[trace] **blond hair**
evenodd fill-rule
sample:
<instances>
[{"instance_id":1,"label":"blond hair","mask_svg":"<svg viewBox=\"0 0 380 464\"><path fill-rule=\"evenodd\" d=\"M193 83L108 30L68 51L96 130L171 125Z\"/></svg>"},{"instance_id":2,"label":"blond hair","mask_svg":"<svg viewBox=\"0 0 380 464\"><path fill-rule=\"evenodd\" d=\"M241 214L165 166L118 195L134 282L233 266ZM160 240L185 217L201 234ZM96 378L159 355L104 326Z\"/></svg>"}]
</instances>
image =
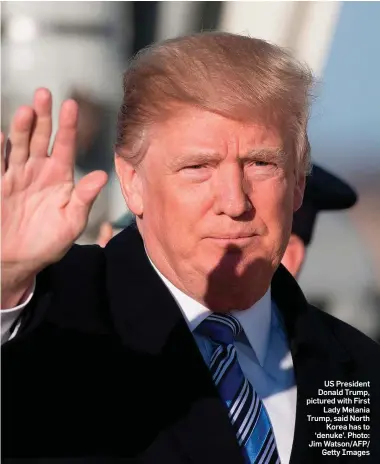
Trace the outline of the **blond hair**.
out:
<instances>
[{"instance_id":1,"label":"blond hair","mask_svg":"<svg viewBox=\"0 0 380 464\"><path fill-rule=\"evenodd\" d=\"M262 40L223 32L207 32L171 39L146 48L136 55L124 75L124 97L119 111L115 152L137 166L145 154L146 135L151 124L165 120L174 114L179 105L192 105L234 120L259 122L280 130L288 142L287 150L295 155L298 170L308 172L310 168L310 148L307 133L307 125L309 117L310 93L313 82L313 77L308 67L298 62L285 49Z\"/></svg>"}]
</instances>

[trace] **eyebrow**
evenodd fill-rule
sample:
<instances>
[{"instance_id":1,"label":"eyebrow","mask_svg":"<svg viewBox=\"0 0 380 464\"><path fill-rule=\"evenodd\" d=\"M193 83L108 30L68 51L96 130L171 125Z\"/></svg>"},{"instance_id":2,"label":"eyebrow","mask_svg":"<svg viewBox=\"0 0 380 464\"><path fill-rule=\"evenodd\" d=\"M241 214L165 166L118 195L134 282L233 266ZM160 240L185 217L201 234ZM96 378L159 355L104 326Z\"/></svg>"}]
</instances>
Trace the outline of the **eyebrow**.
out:
<instances>
[{"instance_id":1,"label":"eyebrow","mask_svg":"<svg viewBox=\"0 0 380 464\"><path fill-rule=\"evenodd\" d=\"M170 163L173 167L177 168L186 165L193 165L204 164L212 162L216 162L220 160L220 155L217 153L205 153L200 152L196 153L190 153L182 154L177 157Z\"/></svg>"},{"instance_id":2,"label":"eyebrow","mask_svg":"<svg viewBox=\"0 0 380 464\"><path fill-rule=\"evenodd\" d=\"M272 162L275 161L281 163L285 162L287 156L285 151L281 147L271 148L264 147L262 148L258 148L251 150L246 154L239 156L242 161L256 160Z\"/></svg>"},{"instance_id":3,"label":"eyebrow","mask_svg":"<svg viewBox=\"0 0 380 464\"><path fill-rule=\"evenodd\" d=\"M239 156L240 160L244 162L252 160L255 160L271 162L275 161L281 163L285 161L286 155L283 149L278 147L274 148L262 147L264 148L256 148L244 154ZM195 153L190 153L182 154L175 158L170 164L175 168L181 167L184 165L192 165L205 164L219 161L221 157L218 153L204 152Z\"/></svg>"}]
</instances>

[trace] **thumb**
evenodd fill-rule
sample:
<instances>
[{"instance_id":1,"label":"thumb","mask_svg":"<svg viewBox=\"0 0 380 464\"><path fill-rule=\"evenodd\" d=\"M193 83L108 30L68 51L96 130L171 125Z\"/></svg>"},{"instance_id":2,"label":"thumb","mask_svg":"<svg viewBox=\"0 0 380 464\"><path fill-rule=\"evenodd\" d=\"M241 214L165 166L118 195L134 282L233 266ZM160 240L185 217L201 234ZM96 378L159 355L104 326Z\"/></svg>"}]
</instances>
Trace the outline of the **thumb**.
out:
<instances>
[{"instance_id":1,"label":"thumb","mask_svg":"<svg viewBox=\"0 0 380 464\"><path fill-rule=\"evenodd\" d=\"M81 179L75 187L71 196L70 202L67 206L67 212L69 216L80 223L86 222L91 208L96 198L107 182L108 176L104 171L95 171L88 174Z\"/></svg>"}]
</instances>

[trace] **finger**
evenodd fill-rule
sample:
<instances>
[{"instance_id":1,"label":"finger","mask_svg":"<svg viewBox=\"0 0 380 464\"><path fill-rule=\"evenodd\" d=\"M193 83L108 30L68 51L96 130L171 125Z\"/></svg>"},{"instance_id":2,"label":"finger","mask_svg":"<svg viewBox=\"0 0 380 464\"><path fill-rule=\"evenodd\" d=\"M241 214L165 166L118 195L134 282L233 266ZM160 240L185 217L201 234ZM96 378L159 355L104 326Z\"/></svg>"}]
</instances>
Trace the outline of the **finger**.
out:
<instances>
[{"instance_id":1,"label":"finger","mask_svg":"<svg viewBox=\"0 0 380 464\"><path fill-rule=\"evenodd\" d=\"M78 104L73 100L67 100L62 104L59 119L59 125L55 139L52 154L53 157L68 165L73 166L75 157L78 116Z\"/></svg>"},{"instance_id":2,"label":"finger","mask_svg":"<svg viewBox=\"0 0 380 464\"><path fill-rule=\"evenodd\" d=\"M30 137L35 115L34 111L31 107L25 106L21 106L17 111L12 121L10 131L11 152L10 152L8 161L9 167L13 165L21 165L25 163L29 156L29 149Z\"/></svg>"},{"instance_id":3,"label":"finger","mask_svg":"<svg viewBox=\"0 0 380 464\"><path fill-rule=\"evenodd\" d=\"M6 169L5 166L5 147L4 149L5 141L5 137L3 133L1 131L1 175L3 175L4 174Z\"/></svg>"},{"instance_id":4,"label":"finger","mask_svg":"<svg viewBox=\"0 0 380 464\"><path fill-rule=\"evenodd\" d=\"M12 150L12 146L11 142L9 138L8 137L5 143L5 171L7 171L9 164L9 157Z\"/></svg>"},{"instance_id":5,"label":"finger","mask_svg":"<svg viewBox=\"0 0 380 464\"><path fill-rule=\"evenodd\" d=\"M82 224L87 221L90 210L96 198L104 186L107 182L107 174L103 171L94 171L81 178L73 191L69 204L67 206L67 214L71 221L75 223Z\"/></svg>"},{"instance_id":6,"label":"finger","mask_svg":"<svg viewBox=\"0 0 380 464\"><path fill-rule=\"evenodd\" d=\"M52 109L52 99L51 94L48 89L42 88L35 92L33 104L36 115L34 127L32 133L30 144L30 157L47 157L49 145L52 129L52 117L51 113Z\"/></svg>"},{"instance_id":7,"label":"finger","mask_svg":"<svg viewBox=\"0 0 380 464\"><path fill-rule=\"evenodd\" d=\"M101 226L97 240L97 244L101 246L101 247L105 247L113 235L113 231L112 226L109 222L103 222Z\"/></svg>"}]
</instances>

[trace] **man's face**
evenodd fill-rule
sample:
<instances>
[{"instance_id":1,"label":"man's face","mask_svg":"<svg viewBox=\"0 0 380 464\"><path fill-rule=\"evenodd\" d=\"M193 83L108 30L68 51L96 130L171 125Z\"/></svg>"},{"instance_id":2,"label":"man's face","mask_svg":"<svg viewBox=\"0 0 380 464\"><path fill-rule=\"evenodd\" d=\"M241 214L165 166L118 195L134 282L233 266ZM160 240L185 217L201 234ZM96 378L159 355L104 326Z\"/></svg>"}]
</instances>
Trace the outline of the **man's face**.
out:
<instances>
[{"instance_id":1,"label":"man's face","mask_svg":"<svg viewBox=\"0 0 380 464\"><path fill-rule=\"evenodd\" d=\"M142 213L138 222L149 255L156 266L175 285L213 309L244 309L263 296L269 285L272 275L280 262L289 237L293 211L301 205L303 190L296 182L294 161L291 156L284 155L282 150L284 142L276 131L252 123L246 124L230 120L218 115L193 108L187 107L176 117L152 128L149 139L150 143L145 158L137 169L134 184L139 193Z\"/></svg>"}]
</instances>

